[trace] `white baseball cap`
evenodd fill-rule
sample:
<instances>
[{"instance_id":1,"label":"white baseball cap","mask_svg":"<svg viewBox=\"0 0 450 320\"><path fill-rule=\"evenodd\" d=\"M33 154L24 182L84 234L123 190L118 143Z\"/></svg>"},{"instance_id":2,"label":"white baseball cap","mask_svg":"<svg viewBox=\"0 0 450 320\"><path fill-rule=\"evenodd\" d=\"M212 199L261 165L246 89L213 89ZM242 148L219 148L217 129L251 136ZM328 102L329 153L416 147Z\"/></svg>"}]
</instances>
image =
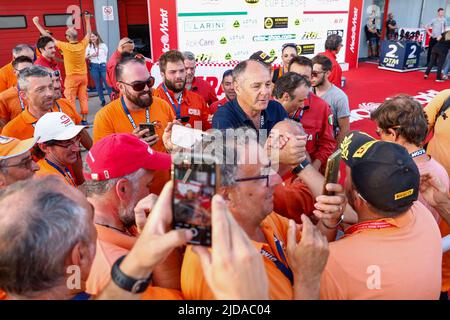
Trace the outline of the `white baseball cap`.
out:
<instances>
[{"instance_id":1,"label":"white baseball cap","mask_svg":"<svg viewBox=\"0 0 450 320\"><path fill-rule=\"evenodd\" d=\"M64 113L60 112L48 112L38 120L35 127L34 137L37 138L37 143L43 143L52 140L68 140L73 138L79 134L81 130L86 127L80 125L76 125L69 116Z\"/></svg>"}]
</instances>

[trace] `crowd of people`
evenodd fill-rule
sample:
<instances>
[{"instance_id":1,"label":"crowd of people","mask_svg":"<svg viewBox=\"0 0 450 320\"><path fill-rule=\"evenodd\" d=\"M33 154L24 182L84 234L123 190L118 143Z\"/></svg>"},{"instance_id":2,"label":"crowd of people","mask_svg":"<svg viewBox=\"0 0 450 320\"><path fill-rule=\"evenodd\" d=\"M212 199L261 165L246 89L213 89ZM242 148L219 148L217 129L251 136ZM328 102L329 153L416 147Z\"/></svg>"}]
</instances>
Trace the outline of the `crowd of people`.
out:
<instances>
[{"instance_id":1,"label":"crowd of people","mask_svg":"<svg viewBox=\"0 0 450 320\"><path fill-rule=\"evenodd\" d=\"M443 90L424 108L409 95L397 95L389 98L370 115L377 127L378 140L362 132L350 130L350 109L348 97L342 89L342 72L336 58L343 43L340 35L330 35L325 44L325 51L310 59L297 53L297 45L289 43L281 47L282 65L275 70L272 57L260 51L223 73L221 84L225 97L219 101L211 85L195 75L195 53L169 50L158 58L162 82L157 88L146 59L134 53L133 40L124 37L108 61L108 49L96 32L91 32L89 15L86 16L87 33L82 40L75 29L69 28L66 33L67 42L55 39L33 18L41 36L36 43L41 57L34 61L35 52L31 46L22 43L12 50L13 61L0 71L0 107L0 299L237 299L447 299L450 288L450 252L444 243L449 243L450 225L449 176L450 172L450 90ZM211 208L212 248L187 243L195 236L192 229L173 229L172 205L173 183L170 177L174 154L185 152L211 152L211 146L227 160L216 164L221 177ZM92 139L86 128L88 112L86 56L103 106L95 115ZM171 139L174 126L184 126L203 130L203 139L191 148L181 150ZM326 160L339 148L346 168L342 183L325 183ZM65 73L64 81L55 56L57 50L62 50ZM234 128L236 134L210 142L213 135L229 133ZM142 123L155 124L154 135L141 127ZM102 86L108 90L110 102L106 103ZM81 116L74 105L77 97L80 103Z\"/></svg>"}]
</instances>

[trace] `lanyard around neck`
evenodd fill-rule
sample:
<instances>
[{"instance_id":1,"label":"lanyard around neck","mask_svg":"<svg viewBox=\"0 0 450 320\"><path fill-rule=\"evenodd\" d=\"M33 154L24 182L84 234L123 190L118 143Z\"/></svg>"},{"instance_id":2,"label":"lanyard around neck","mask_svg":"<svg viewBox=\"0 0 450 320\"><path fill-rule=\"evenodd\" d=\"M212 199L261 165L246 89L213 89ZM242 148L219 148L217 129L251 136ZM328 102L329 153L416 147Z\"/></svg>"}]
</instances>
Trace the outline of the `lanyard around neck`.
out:
<instances>
[{"instance_id":1,"label":"lanyard around neck","mask_svg":"<svg viewBox=\"0 0 450 320\"><path fill-rule=\"evenodd\" d=\"M176 105L169 93L167 87L164 85L166 84L162 84L163 91L164 91L172 106L176 114L177 119L180 119L181 117L181 109L182 95L183 95L182 92L177 100L177 103L179 104Z\"/></svg>"},{"instance_id":2,"label":"lanyard around neck","mask_svg":"<svg viewBox=\"0 0 450 320\"><path fill-rule=\"evenodd\" d=\"M129 111L124 100L123 95L121 98L121 103L124 111L134 130L135 129L137 128L136 124ZM147 106L146 111L146 122L149 123L150 123L150 118L149 109Z\"/></svg>"},{"instance_id":3,"label":"lanyard around neck","mask_svg":"<svg viewBox=\"0 0 450 320\"><path fill-rule=\"evenodd\" d=\"M58 166L54 163L46 158L45 157L45 161L51 166L57 170L60 174L64 176L65 180L69 182L71 184L76 187L77 186L68 168L64 168L64 171Z\"/></svg>"},{"instance_id":4,"label":"lanyard around neck","mask_svg":"<svg viewBox=\"0 0 450 320\"><path fill-rule=\"evenodd\" d=\"M414 158L418 157L426 153L425 149L421 148L421 149L415 151L411 153L410 154L411 157Z\"/></svg>"},{"instance_id":5,"label":"lanyard around neck","mask_svg":"<svg viewBox=\"0 0 450 320\"><path fill-rule=\"evenodd\" d=\"M264 249L261 249L261 254L266 257L273 262L280 271L288 278L292 285L293 285L294 281L292 270L287 266L287 261L280 241L274 234L274 239L277 249L278 252L284 263L282 262L272 254Z\"/></svg>"}]
</instances>

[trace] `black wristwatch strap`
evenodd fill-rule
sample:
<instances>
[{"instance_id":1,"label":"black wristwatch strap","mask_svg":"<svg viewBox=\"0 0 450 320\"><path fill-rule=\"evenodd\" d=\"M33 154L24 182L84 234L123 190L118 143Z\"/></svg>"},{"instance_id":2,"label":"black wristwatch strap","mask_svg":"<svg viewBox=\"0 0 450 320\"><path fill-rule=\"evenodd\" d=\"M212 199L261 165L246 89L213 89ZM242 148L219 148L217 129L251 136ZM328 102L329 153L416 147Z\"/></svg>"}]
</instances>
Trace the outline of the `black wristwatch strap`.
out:
<instances>
[{"instance_id":1,"label":"black wristwatch strap","mask_svg":"<svg viewBox=\"0 0 450 320\"><path fill-rule=\"evenodd\" d=\"M120 265L123 260L126 256L124 255L117 260L114 264L111 271L111 277L114 283L121 288L132 293L141 293L145 291L149 285L151 281L151 275L146 279L135 279L124 274L120 269Z\"/></svg>"},{"instance_id":2,"label":"black wristwatch strap","mask_svg":"<svg viewBox=\"0 0 450 320\"><path fill-rule=\"evenodd\" d=\"M309 160L307 159L304 160L297 166L293 169L292 168L292 173L296 175L302 171L305 167L311 164Z\"/></svg>"}]
</instances>

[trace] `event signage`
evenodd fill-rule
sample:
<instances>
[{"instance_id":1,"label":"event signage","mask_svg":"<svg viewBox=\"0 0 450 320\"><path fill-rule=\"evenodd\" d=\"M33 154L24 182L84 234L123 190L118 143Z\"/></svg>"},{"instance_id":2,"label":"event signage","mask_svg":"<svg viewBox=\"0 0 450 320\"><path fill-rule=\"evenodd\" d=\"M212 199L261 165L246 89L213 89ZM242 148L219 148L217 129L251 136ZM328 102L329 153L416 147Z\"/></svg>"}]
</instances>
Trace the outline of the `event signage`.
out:
<instances>
[{"instance_id":1,"label":"event signage","mask_svg":"<svg viewBox=\"0 0 450 320\"><path fill-rule=\"evenodd\" d=\"M421 49L420 43L413 41L383 41L381 45L380 55L379 68L384 69L400 72L403 72L417 70L419 64L419 60Z\"/></svg>"}]
</instances>

